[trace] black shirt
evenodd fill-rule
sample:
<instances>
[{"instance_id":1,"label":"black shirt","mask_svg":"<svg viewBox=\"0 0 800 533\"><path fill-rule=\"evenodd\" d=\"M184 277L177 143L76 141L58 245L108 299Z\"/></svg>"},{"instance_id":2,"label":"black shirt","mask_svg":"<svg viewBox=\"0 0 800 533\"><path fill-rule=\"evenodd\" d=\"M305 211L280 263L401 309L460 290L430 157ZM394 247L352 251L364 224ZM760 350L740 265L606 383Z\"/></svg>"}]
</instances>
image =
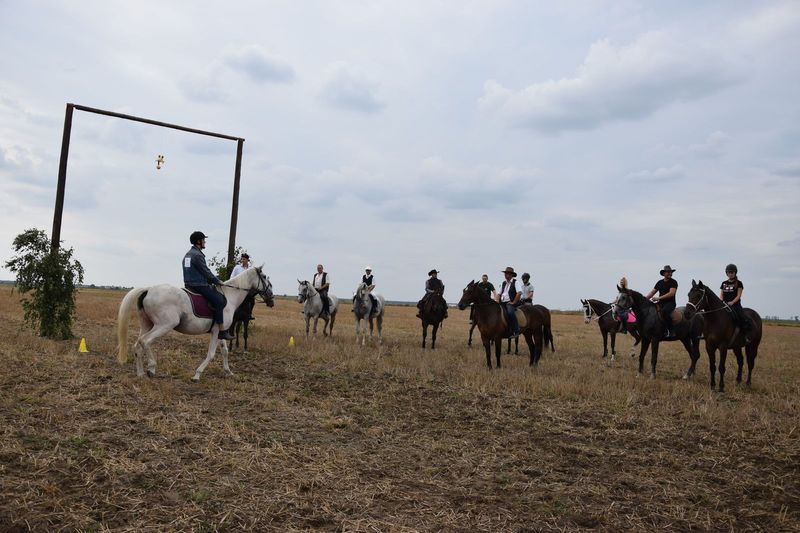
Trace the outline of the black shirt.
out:
<instances>
[{"instance_id":1,"label":"black shirt","mask_svg":"<svg viewBox=\"0 0 800 533\"><path fill-rule=\"evenodd\" d=\"M370 276L364 275L362 277L362 282L368 284L366 285L371 286L373 283L373 275L368 275Z\"/></svg>"},{"instance_id":2,"label":"black shirt","mask_svg":"<svg viewBox=\"0 0 800 533\"><path fill-rule=\"evenodd\" d=\"M743 284L737 277L732 280L727 280L723 281L720 287L723 294L723 301L727 303L735 299L739 288L743 288Z\"/></svg>"},{"instance_id":3,"label":"black shirt","mask_svg":"<svg viewBox=\"0 0 800 533\"><path fill-rule=\"evenodd\" d=\"M676 280L671 278L668 280L662 279L657 282L654 287L659 293L659 296L663 296L669 292L671 288L675 288L677 293L678 284ZM671 296L673 297L659 300L664 303L675 302L675 295Z\"/></svg>"}]
</instances>

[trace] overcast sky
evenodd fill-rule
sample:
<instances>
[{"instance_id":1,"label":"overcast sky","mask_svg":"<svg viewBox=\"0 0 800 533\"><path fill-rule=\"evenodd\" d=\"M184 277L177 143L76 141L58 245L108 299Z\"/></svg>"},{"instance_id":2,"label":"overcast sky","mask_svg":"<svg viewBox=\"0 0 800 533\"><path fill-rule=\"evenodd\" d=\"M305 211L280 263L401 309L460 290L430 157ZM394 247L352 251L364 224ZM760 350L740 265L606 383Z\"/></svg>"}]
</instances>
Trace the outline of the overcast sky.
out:
<instances>
[{"instance_id":1,"label":"overcast sky","mask_svg":"<svg viewBox=\"0 0 800 533\"><path fill-rule=\"evenodd\" d=\"M237 240L270 275L277 293L296 294L297 278L309 280L318 262L324 263L339 297L351 296L367 263L373 267L378 291L393 300L419 299L429 269L440 269L448 301L456 303L466 283L486 272L497 284L506 265L531 273L537 301L554 309L577 309L580 298L613 299L617 281L625 274L633 288L647 293L667 263L675 267L681 305L694 278L718 287L727 263L736 263L745 286L744 303L765 315L800 315L800 60L800 2L738 1L701 2L571 1L278 2L53 2L0 0L0 231L0 261L8 261L14 236L33 226L51 232L65 104L69 102L245 137ZM227 251L236 143L75 111L61 237L85 266L87 283L123 285L182 284L181 261L193 229L209 234L207 257ZM165 154L166 166L156 171L156 154ZM0 267L0 279L13 275Z\"/></svg>"}]
</instances>

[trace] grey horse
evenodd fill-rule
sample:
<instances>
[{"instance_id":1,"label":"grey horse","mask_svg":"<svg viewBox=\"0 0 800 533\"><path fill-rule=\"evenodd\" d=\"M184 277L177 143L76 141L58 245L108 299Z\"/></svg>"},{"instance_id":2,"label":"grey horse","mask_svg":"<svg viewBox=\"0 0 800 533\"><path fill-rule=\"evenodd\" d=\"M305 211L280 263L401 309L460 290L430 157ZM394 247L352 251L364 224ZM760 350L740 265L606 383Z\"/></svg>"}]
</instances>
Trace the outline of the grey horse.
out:
<instances>
[{"instance_id":1,"label":"grey horse","mask_svg":"<svg viewBox=\"0 0 800 533\"><path fill-rule=\"evenodd\" d=\"M370 298L371 290L368 284L361 282L356 291L353 306L353 310L356 322L356 344L359 344L359 339L362 346L366 344L366 323L364 323L362 331L362 320L369 322L370 339L373 335L373 319L377 322L378 335L379 343L382 343L382 327L385 305L385 300L383 296L378 294L372 294L375 300L374 305L371 296Z\"/></svg>"},{"instance_id":2,"label":"grey horse","mask_svg":"<svg viewBox=\"0 0 800 533\"><path fill-rule=\"evenodd\" d=\"M298 280L298 302L304 304L303 314L305 319L306 329L305 334L308 338L310 327L310 320L314 318L313 334L316 335L317 331L317 324L319 319L324 320L323 335L332 335L332 330L335 320L338 307L338 300L336 296L328 293L330 314L322 314L322 300L320 294L309 281L302 281Z\"/></svg>"}]
</instances>

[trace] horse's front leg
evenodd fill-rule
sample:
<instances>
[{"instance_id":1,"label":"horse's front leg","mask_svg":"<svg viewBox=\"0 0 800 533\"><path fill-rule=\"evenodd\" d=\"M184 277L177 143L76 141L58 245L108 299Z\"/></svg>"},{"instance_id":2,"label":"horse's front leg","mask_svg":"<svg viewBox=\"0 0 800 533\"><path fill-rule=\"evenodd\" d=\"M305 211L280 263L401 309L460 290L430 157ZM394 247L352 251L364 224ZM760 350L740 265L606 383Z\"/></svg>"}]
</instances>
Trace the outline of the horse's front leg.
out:
<instances>
[{"instance_id":1,"label":"horse's front leg","mask_svg":"<svg viewBox=\"0 0 800 533\"><path fill-rule=\"evenodd\" d=\"M221 349L223 357L223 371L229 376L233 376L233 372L231 370L229 366L229 358L228 360L229 351L227 346L227 342L223 340L219 341L219 345Z\"/></svg>"},{"instance_id":2,"label":"horse's front leg","mask_svg":"<svg viewBox=\"0 0 800 533\"><path fill-rule=\"evenodd\" d=\"M360 318L356 318L355 329L356 341L356 345L359 345L361 339L360 338L360 334L361 320Z\"/></svg>"},{"instance_id":3,"label":"horse's front leg","mask_svg":"<svg viewBox=\"0 0 800 533\"><path fill-rule=\"evenodd\" d=\"M684 380L688 379L693 376L695 372L695 368L698 357L696 357L696 351L693 340L690 338L686 338L681 341L689 354L690 358L690 366L687 370L683 377Z\"/></svg>"},{"instance_id":4,"label":"horse's front leg","mask_svg":"<svg viewBox=\"0 0 800 533\"><path fill-rule=\"evenodd\" d=\"M432 336L431 349L433 350L435 349L435 345L437 336L437 333L440 323L435 323L437 324L433 324L431 338Z\"/></svg>"},{"instance_id":5,"label":"horse's front leg","mask_svg":"<svg viewBox=\"0 0 800 533\"><path fill-rule=\"evenodd\" d=\"M601 328L601 332L603 339L603 353L601 357L606 358L608 354L608 349L607 345L608 341L608 331Z\"/></svg>"},{"instance_id":6,"label":"horse's front leg","mask_svg":"<svg viewBox=\"0 0 800 533\"><path fill-rule=\"evenodd\" d=\"M611 347L611 361L615 361L616 352L615 349L616 331L612 330L610 333Z\"/></svg>"},{"instance_id":7,"label":"horse's front leg","mask_svg":"<svg viewBox=\"0 0 800 533\"><path fill-rule=\"evenodd\" d=\"M650 378L655 380L656 375L656 371L658 356L659 341L653 341L651 348L651 374Z\"/></svg>"},{"instance_id":8,"label":"horse's front leg","mask_svg":"<svg viewBox=\"0 0 800 533\"><path fill-rule=\"evenodd\" d=\"M734 347L733 350L737 360L738 368L736 382L738 384L740 384L742 380L743 368L744 360L741 347Z\"/></svg>"},{"instance_id":9,"label":"horse's front leg","mask_svg":"<svg viewBox=\"0 0 800 533\"><path fill-rule=\"evenodd\" d=\"M199 381L202 373L213 359L217 348L218 342L217 335L218 337L219 326L215 325L212 329L211 334L211 338L207 355L205 359L196 370L195 374L192 378L193 383Z\"/></svg>"},{"instance_id":10,"label":"horse's front leg","mask_svg":"<svg viewBox=\"0 0 800 533\"><path fill-rule=\"evenodd\" d=\"M384 316L380 315L377 318L377 324L378 332L379 344L382 344L382 325L383 317Z\"/></svg>"},{"instance_id":11,"label":"horse's front leg","mask_svg":"<svg viewBox=\"0 0 800 533\"><path fill-rule=\"evenodd\" d=\"M313 335L316 336L317 334L318 325L319 315L318 315L314 317L313 331Z\"/></svg>"},{"instance_id":12,"label":"horse's front leg","mask_svg":"<svg viewBox=\"0 0 800 533\"><path fill-rule=\"evenodd\" d=\"M310 326L310 315L306 314L305 315L305 334L306 340L309 336Z\"/></svg>"},{"instance_id":13,"label":"horse's front leg","mask_svg":"<svg viewBox=\"0 0 800 533\"><path fill-rule=\"evenodd\" d=\"M720 376L719 381L719 392L724 392L724 381L725 369L727 354L728 346L724 345L719 347L720 351L719 372Z\"/></svg>"},{"instance_id":14,"label":"horse's front leg","mask_svg":"<svg viewBox=\"0 0 800 533\"><path fill-rule=\"evenodd\" d=\"M491 340L488 338L482 338L482 342L485 350L486 358L487 365L490 370L492 369L491 354Z\"/></svg>"},{"instance_id":15,"label":"horse's front leg","mask_svg":"<svg viewBox=\"0 0 800 533\"><path fill-rule=\"evenodd\" d=\"M501 368L502 341L502 338L499 338L495 344L495 350L496 368ZM510 349L510 345L509 343L509 347Z\"/></svg>"},{"instance_id":16,"label":"horse's front leg","mask_svg":"<svg viewBox=\"0 0 800 533\"><path fill-rule=\"evenodd\" d=\"M643 366L645 357L651 341L647 338L642 337L642 340L639 357L639 364L638 373L640 376L643 372Z\"/></svg>"},{"instance_id":17,"label":"horse's front leg","mask_svg":"<svg viewBox=\"0 0 800 533\"><path fill-rule=\"evenodd\" d=\"M428 324L424 322L422 324L422 348L424 349L426 346L426 338L427 336Z\"/></svg>"},{"instance_id":18,"label":"horse's front leg","mask_svg":"<svg viewBox=\"0 0 800 533\"><path fill-rule=\"evenodd\" d=\"M715 354L716 350L716 347L712 345L706 340L706 349L709 361L710 384L712 392L715 388L716 384L716 358Z\"/></svg>"}]
</instances>

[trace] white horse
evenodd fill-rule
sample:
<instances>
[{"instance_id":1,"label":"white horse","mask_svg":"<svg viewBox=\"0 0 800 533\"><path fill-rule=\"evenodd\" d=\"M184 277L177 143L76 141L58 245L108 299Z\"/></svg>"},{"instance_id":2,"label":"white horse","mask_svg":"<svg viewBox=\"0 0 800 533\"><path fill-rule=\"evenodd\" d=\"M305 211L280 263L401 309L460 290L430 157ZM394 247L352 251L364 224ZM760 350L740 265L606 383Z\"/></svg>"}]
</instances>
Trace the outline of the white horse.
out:
<instances>
[{"instance_id":1,"label":"white horse","mask_svg":"<svg viewBox=\"0 0 800 533\"><path fill-rule=\"evenodd\" d=\"M320 294L309 281L302 281L298 280L298 303L304 303L303 315L304 313L306 328L306 338L309 335L310 323L311 318L314 318L313 334L316 335L317 331L317 323L320 318L324 320L323 335L332 335L332 329L335 321L338 305L338 300L336 296L328 294L330 315L322 315L322 300ZM326 327L328 331L326 334Z\"/></svg>"},{"instance_id":2,"label":"white horse","mask_svg":"<svg viewBox=\"0 0 800 533\"><path fill-rule=\"evenodd\" d=\"M360 340L362 346L366 344L366 321L369 321L370 339L373 335L373 320L376 319L377 323L379 341L382 345L382 324L384 315L385 301L384 296L377 294L372 295L376 301L374 307L370 295L372 290L367 284L362 282L359 285L356 291L353 306L353 310L356 322L356 345ZM363 330L362 329L362 320L364 321Z\"/></svg>"},{"instance_id":3,"label":"white horse","mask_svg":"<svg viewBox=\"0 0 800 533\"><path fill-rule=\"evenodd\" d=\"M133 346L136 362L137 376L144 376L143 355L147 354L148 359L147 374L151 377L155 376L156 368L156 359L149 345L173 329L181 333L192 335L206 334L210 332L211 336L207 356L195 373L192 380L198 381L202 373L214 357L217 347L221 348L223 355L223 369L228 375L232 375L228 362L228 349L225 341L217 338L219 327L211 318L202 318L195 315L189 296L183 289L165 284L150 287L134 288L126 294L121 303L118 314L118 361L122 364L126 363L128 358L128 327L134 307L138 309L139 318L141 326L140 334ZM268 306L273 300L272 285L260 267L255 267L224 283L221 290L227 301L223 314L223 328L228 328L232 322L235 311L249 294L261 294Z\"/></svg>"}]
</instances>

